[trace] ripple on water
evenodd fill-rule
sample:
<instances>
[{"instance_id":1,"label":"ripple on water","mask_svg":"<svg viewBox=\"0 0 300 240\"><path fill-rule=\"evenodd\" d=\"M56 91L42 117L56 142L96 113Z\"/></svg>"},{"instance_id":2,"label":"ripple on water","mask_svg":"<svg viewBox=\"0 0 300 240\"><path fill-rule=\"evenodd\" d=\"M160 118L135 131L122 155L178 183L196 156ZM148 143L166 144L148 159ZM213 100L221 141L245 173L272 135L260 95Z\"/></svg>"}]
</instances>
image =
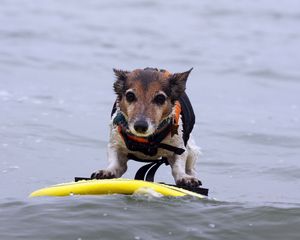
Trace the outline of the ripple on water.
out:
<instances>
[{"instance_id":1,"label":"ripple on water","mask_svg":"<svg viewBox=\"0 0 300 240\"><path fill-rule=\"evenodd\" d=\"M267 79L274 81L281 81L285 82L287 81L300 82L300 76L294 74L281 72L277 70L267 69L257 69L259 70L254 70L246 72L246 75L252 76L260 78Z\"/></svg>"},{"instance_id":2,"label":"ripple on water","mask_svg":"<svg viewBox=\"0 0 300 240\"><path fill-rule=\"evenodd\" d=\"M0 239L8 239L72 239L133 239L138 237L142 239L196 239L200 238L211 239L297 239L298 234L300 206L296 205L272 207L264 206L257 206L235 203L218 202L211 200L199 200L188 198L177 199L173 198L150 198L113 195L109 196L83 198L79 197L65 198L47 198L33 199L26 201L7 200L0 203L1 214L0 219Z\"/></svg>"},{"instance_id":3,"label":"ripple on water","mask_svg":"<svg viewBox=\"0 0 300 240\"><path fill-rule=\"evenodd\" d=\"M223 135L224 137L228 137L234 139L248 143L266 146L271 146L287 148L294 149L299 149L300 147L300 137L296 136L286 135L259 133L250 133L235 131L233 132L228 132L225 134L219 134L219 136Z\"/></svg>"}]
</instances>

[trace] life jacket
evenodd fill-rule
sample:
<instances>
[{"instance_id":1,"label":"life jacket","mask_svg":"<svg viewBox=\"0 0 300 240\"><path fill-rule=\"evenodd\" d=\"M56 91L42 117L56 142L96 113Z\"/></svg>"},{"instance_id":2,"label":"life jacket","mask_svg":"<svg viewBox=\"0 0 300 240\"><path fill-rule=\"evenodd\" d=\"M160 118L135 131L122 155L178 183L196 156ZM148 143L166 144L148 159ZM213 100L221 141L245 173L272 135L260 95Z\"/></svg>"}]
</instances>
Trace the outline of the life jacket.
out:
<instances>
[{"instance_id":1,"label":"life jacket","mask_svg":"<svg viewBox=\"0 0 300 240\"><path fill-rule=\"evenodd\" d=\"M162 142L170 133L172 137L174 134L178 134L179 119L181 117L183 125L183 132L182 136L185 147L189 139L190 134L194 126L195 120L195 115L191 104L188 97L185 92L175 103L173 114L169 117L161 122L154 134L148 137L138 137L132 134L128 129L128 124L126 119L122 112L118 112L114 118L113 123L118 129L118 131L125 143L127 148L132 151L137 151L142 153L148 156L154 156L158 153L158 148L165 149L174 153L180 155L185 151L183 148L179 148L171 145L162 143ZM112 109L111 116L115 114L117 110L117 102L115 102ZM132 159L137 160L137 158L131 154L129 157Z\"/></svg>"}]
</instances>

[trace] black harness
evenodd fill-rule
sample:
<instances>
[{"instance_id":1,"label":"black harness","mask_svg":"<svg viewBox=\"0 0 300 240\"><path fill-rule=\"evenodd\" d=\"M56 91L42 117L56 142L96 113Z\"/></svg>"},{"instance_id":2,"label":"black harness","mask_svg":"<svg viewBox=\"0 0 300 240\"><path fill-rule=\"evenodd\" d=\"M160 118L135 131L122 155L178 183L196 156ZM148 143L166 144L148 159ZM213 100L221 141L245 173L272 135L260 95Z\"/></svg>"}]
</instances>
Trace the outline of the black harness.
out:
<instances>
[{"instance_id":1,"label":"black harness","mask_svg":"<svg viewBox=\"0 0 300 240\"><path fill-rule=\"evenodd\" d=\"M168 134L174 135L177 131L176 126L174 129L174 121L172 117L165 119L159 126L156 132L152 135L144 139L144 141L136 141L135 136L128 131L128 124L126 119L124 115L120 112L113 118L113 124L119 128L119 132L124 140L126 146L129 150L134 152L137 151L142 153L148 156L154 156L158 153L158 148L165 149L169 151L174 152L174 154L180 155L186 150L171 145L162 143L162 141L166 138ZM178 100L181 106L181 111L180 113L183 124L183 136L184 145L186 146L195 123L195 115L191 104L188 97L185 92ZM128 154L127 158L135 161L151 163L141 167L136 174L135 179L150 181L154 181L154 176L157 169L163 164L169 165L167 158L163 157L155 160L141 159L137 157L133 154ZM117 103L115 102L112 109L111 116L115 114L117 110Z\"/></svg>"},{"instance_id":2,"label":"black harness","mask_svg":"<svg viewBox=\"0 0 300 240\"><path fill-rule=\"evenodd\" d=\"M132 140L133 135L127 130L128 124L123 114L118 113L113 120L113 124L117 125L121 130L119 131L123 138L127 148L132 151L138 151L143 153L148 156L153 156L157 154L158 148L166 149L175 153L176 154L180 155L186 150L162 143L160 142L169 134L177 134L173 127L173 122L171 117L163 121L158 128L157 133L147 138L147 142L143 143ZM133 154L128 154L127 156L129 160L134 160L139 162L148 163L140 168L137 172L135 176L135 180L143 180L153 182L154 180L154 176L157 170L162 164L169 165L168 159L165 157L161 157L155 160L141 159L137 157ZM195 117L193 109L188 97L185 93L179 98L179 100L181 107L181 113L180 113L183 124L183 137L184 145L186 146L189 139L190 134L193 128L195 121ZM181 188L201 194L207 196L208 194L208 189L199 187L191 187L181 186ZM82 180L89 180L93 178L90 178L75 177L75 182ZM116 102L115 102L112 110L111 115L112 117L117 110ZM174 185L168 185L171 186L176 186Z\"/></svg>"},{"instance_id":3,"label":"black harness","mask_svg":"<svg viewBox=\"0 0 300 240\"><path fill-rule=\"evenodd\" d=\"M151 156L156 156L158 148L162 148L173 152L176 154L180 155L186 150L179 148L166 144L160 143L164 140L171 131L172 136L177 133L177 129L174 129L174 123L172 118L168 118L161 122L156 132L152 135L146 138L145 137L145 142L135 141L134 139L134 135L128 131L128 124L126 119L122 112L120 112L113 118L113 124L121 127L120 132L123 138L127 148L132 151L138 151L146 155ZM179 102L181 106L181 111L180 113L183 124L183 136L184 145L186 146L195 123L195 115L191 104L188 97L185 92L179 99ZM115 102L111 114L111 118L117 110L117 103Z\"/></svg>"},{"instance_id":4,"label":"black harness","mask_svg":"<svg viewBox=\"0 0 300 240\"><path fill-rule=\"evenodd\" d=\"M126 120L123 114L119 111L113 120L113 124L117 126L120 133L128 149L135 152L136 151L140 152L148 156L153 156L157 155L158 149L159 148L165 149L173 152L176 154L181 155L185 150L181 148L175 147L167 144L161 143L172 131L173 127L172 118L168 118L163 121L158 128L154 134L146 138L137 138L132 134L128 130L128 125Z\"/></svg>"}]
</instances>

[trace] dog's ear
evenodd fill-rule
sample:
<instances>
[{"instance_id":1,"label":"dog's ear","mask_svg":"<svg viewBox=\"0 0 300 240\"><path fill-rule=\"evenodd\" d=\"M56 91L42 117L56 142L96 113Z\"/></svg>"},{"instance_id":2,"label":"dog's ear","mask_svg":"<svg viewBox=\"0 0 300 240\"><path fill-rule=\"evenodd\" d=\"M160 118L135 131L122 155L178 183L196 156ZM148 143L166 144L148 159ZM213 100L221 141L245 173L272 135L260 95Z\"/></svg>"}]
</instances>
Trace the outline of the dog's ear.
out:
<instances>
[{"instance_id":1,"label":"dog's ear","mask_svg":"<svg viewBox=\"0 0 300 240\"><path fill-rule=\"evenodd\" d=\"M186 82L190 73L193 69L192 67L191 69L185 72L179 73L175 73L170 76L169 80L170 92L170 96L172 100L177 100L184 92L186 88Z\"/></svg>"},{"instance_id":2,"label":"dog's ear","mask_svg":"<svg viewBox=\"0 0 300 240\"><path fill-rule=\"evenodd\" d=\"M122 95L125 91L125 84L127 77L128 71L119 70L117 69L113 69L114 72L116 77L116 81L114 82L113 87L115 92L118 96L120 99L122 96Z\"/></svg>"}]
</instances>

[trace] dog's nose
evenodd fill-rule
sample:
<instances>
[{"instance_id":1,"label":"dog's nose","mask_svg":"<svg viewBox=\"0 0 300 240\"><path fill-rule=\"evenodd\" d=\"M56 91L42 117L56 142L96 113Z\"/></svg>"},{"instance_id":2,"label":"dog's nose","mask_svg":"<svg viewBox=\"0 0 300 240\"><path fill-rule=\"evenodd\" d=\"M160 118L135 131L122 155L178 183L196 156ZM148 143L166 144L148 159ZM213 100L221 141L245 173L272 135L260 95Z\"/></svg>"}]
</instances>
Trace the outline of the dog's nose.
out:
<instances>
[{"instance_id":1,"label":"dog's nose","mask_svg":"<svg viewBox=\"0 0 300 240\"><path fill-rule=\"evenodd\" d=\"M147 131L148 127L148 123L146 121L142 120L139 120L135 122L134 127L135 130L140 133L145 133Z\"/></svg>"}]
</instances>

